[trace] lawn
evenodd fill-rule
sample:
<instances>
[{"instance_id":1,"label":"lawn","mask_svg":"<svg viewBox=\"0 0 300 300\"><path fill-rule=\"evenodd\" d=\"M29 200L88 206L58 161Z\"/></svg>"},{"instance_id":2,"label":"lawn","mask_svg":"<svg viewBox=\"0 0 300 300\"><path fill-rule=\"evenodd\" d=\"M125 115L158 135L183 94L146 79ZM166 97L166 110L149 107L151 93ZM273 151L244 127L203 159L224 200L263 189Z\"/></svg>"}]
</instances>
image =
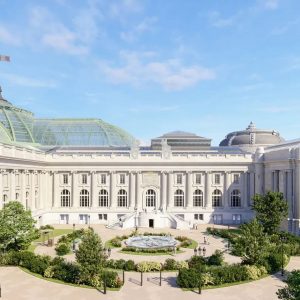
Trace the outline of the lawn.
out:
<instances>
[{"instance_id":1,"label":"lawn","mask_svg":"<svg viewBox=\"0 0 300 300\"><path fill-rule=\"evenodd\" d=\"M67 234L72 232L74 230L72 229L54 229L49 235L50 238L58 236ZM42 234L38 239L37 239L32 242L42 242L43 240ZM45 240L47 240L48 236L47 234L45 237Z\"/></svg>"}]
</instances>

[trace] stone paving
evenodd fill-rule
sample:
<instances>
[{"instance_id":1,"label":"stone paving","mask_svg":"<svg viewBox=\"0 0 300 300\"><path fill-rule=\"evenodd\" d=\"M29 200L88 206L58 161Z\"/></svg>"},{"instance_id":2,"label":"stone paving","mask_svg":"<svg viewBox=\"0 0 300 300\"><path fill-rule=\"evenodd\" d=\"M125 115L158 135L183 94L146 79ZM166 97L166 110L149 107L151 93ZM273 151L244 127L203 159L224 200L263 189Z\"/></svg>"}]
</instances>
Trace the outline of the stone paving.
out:
<instances>
[{"instance_id":1,"label":"stone paving","mask_svg":"<svg viewBox=\"0 0 300 300\"><path fill-rule=\"evenodd\" d=\"M284 286L281 276L278 274L253 282L229 287L210 290L204 290L201 295L194 292L187 291L183 291L176 286L176 273L163 273L163 279L162 286L158 286L158 274L149 273L144 275L144 285L140 287L140 276L138 273L126 272L125 284L121 291L117 292L108 291L106 295L94 289L81 288L60 284L54 283L38 278L26 273L17 267L0 267L0 281L2 289L2 299L5 300L64 300L68 299L77 300L94 300L98 299L117 300L141 300L154 300L167 299L178 300L187 299L191 300L195 299L216 300L220 299L225 300L235 300L239 299L248 300L260 299L265 300L273 300L277 299L276 292L280 287ZM287 267L287 270L300 269L300 257L292 257Z\"/></svg>"}]
</instances>

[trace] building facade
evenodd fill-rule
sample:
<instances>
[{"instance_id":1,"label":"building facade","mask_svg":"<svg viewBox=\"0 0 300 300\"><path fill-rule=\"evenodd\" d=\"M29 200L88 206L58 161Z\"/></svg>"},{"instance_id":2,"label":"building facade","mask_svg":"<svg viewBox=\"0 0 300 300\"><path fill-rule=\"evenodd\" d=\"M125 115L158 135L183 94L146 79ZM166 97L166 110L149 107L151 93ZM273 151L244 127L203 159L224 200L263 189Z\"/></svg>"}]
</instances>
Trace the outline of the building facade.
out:
<instances>
[{"instance_id":1,"label":"building facade","mask_svg":"<svg viewBox=\"0 0 300 300\"><path fill-rule=\"evenodd\" d=\"M251 123L246 129L228 134L218 147L211 147L211 140L194 134L178 131L172 132L153 139L148 147L141 147L135 139L123 130L100 120L88 119L35 119L32 113L17 108L3 98L0 91L0 179L1 207L10 201L20 201L26 208L31 210L38 225L53 224L102 224L116 228L151 227L167 227L185 229L201 224L211 223L218 224L239 224L252 219L251 200L255 193L262 194L269 190L282 192L289 203L289 215L285 225L289 231L299 235L300 201L300 140L284 141L278 132L258 129Z\"/></svg>"}]
</instances>

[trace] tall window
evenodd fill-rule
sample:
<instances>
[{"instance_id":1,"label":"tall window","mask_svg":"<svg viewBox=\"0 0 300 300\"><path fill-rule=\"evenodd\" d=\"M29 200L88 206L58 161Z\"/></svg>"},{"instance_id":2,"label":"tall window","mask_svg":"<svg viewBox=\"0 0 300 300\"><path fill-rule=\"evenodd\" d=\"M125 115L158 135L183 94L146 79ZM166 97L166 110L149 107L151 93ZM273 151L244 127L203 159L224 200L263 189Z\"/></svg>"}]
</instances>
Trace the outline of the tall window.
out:
<instances>
[{"instance_id":1,"label":"tall window","mask_svg":"<svg viewBox=\"0 0 300 300\"><path fill-rule=\"evenodd\" d=\"M125 174L120 174L119 181L121 185L124 185L125 183Z\"/></svg>"},{"instance_id":2,"label":"tall window","mask_svg":"<svg viewBox=\"0 0 300 300\"><path fill-rule=\"evenodd\" d=\"M19 193L16 193L16 194L17 195L15 196L17 201L19 198Z\"/></svg>"},{"instance_id":3,"label":"tall window","mask_svg":"<svg viewBox=\"0 0 300 300\"><path fill-rule=\"evenodd\" d=\"M107 207L108 205L108 194L107 190L103 189L101 191L100 189L99 196L99 207Z\"/></svg>"},{"instance_id":4,"label":"tall window","mask_svg":"<svg viewBox=\"0 0 300 300\"><path fill-rule=\"evenodd\" d=\"M196 189L193 195L193 205L196 207L203 207L203 192L201 190L197 189L197 191Z\"/></svg>"},{"instance_id":5,"label":"tall window","mask_svg":"<svg viewBox=\"0 0 300 300\"><path fill-rule=\"evenodd\" d=\"M201 184L201 174L195 174L195 183L197 184Z\"/></svg>"},{"instance_id":6,"label":"tall window","mask_svg":"<svg viewBox=\"0 0 300 300\"><path fill-rule=\"evenodd\" d=\"M5 194L3 194L3 207L6 203L7 205L8 196Z\"/></svg>"},{"instance_id":7,"label":"tall window","mask_svg":"<svg viewBox=\"0 0 300 300\"><path fill-rule=\"evenodd\" d=\"M178 184L182 184L183 180L182 178L182 174L177 174L176 179L176 183Z\"/></svg>"},{"instance_id":8,"label":"tall window","mask_svg":"<svg viewBox=\"0 0 300 300\"><path fill-rule=\"evenodd\" d=\"M87 174L82 174L82 184L87 184Z\"/></svg>"},{"instance_id":9,"label":"tall window","mask_svg":"<svg viewBox=\"0 0 300 300\"><path fill-rule=\"evenodd\" d=\"M63 184L68 184L68 174L63 174Z\"/></svg>"},{"instance_id":10,"label":"tall window","mask_svg":"<svg viewBox=\"0 0 300 300\"><path fill-rule=\"evenodd\" d=\"M154 190L153 189L149 189L148 191L147 189L146 196L146 206L149 207L155 207L156 205L156 194Z\"/></svg>"},{"instance_id":11,"label":"tall window","mask_svg":"<svg viewBox=\"0 0 300 300\"><path fill-rule=\"evenodd\" d=\"M233 182L234 184L238 184L239 182L239 174L234 174L233 177Z\"/></svg>"},{"instance_id":12,"label":"tall window","mask_svg":"<svg viewBox=\"0 0 300 300\"><path fill-rule=\"evenodd\" d=\"M180 207L184 206L184 192L182 190L178 189L175 191L174 198L174 206L176 207Z\"/></svg>"},{"instance_id":13,"label":"tall window","mask_svg":"<svg viewBox=\"0 0 300 300\"><path fill-rule=\"evenodd\" d=\"M117 198L118 206L121 207L127 207L127 192L125 190L121 189L122 190L119 190Z\"/></svg>"},{"instance_id":14,"label":"tall window","mask_svg":"<svg viewBox=\"0 0 300 300\"><path fill-rule=\"evenodd\" d=\"M89 192L87 190L83 189L82 191L81 189L80 196L80 207L88 207L90 206L89 201Z\"/></svg>"},{"instance_id":15,"label":"tall window","mask_svg":"<svg viewBox=\"0 0 300 300\"><path fill-rule=\"evenodd\" d=\"M240 207L241 205L241 200L240 191L238 190L233 190L231 193L231 207Z\"/></svg>"},{"instance_id":16,"label":"tall window","mask_svg":"<svg viewBox=\"0 0 300 300\"><path fill-rule=\"evenodd\" d=\"M64 189L63 191L62 189L61 196L61 207L69 207L71 206L70 199L70 191L66 189Z\"/></svg>"},{"instance_id":17,"label":"tall window","mask_svg":"<svg viewBox=\"0 0 300 300\"><path fill-rule=\"evenodd\" d=\"M212 206L214 207L218 207L222 206L222 194L220 190L216 189L216 191L215 189L212 195Z\"/></svg>"},{"instance_id":18,"label":"tall window","mask_svg":"<svg viewBox=\"0 0 300 300\"><path fill-rule=\"evenodd\" d=\"M106 184L106 174L101 174L101 176L100 180L101 184Z\"/></svg>"},{"instance_id":19,"label":"tall window","mask_svg":"<svg viewBox=\"0 0 300 300\"><path fill-rule=\"evenodd\" d=\"M220 174L215 174L214 177L214 184L220 184L221 181Z\"/></svg>"}]
</instances>

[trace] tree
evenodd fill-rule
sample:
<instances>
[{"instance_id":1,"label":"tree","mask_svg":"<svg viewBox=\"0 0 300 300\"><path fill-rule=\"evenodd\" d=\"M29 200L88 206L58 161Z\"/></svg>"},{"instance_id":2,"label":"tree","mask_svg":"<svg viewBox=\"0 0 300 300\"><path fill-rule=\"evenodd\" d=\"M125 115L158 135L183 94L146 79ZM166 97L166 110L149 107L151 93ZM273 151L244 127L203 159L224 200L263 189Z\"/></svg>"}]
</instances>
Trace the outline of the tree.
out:
<instances>
[{"instance_id":1,"label":"tree","mask_svg":"<svg viewBox=\"0 0 300 300\"><path fill-rule=\"evenodd\" d=\"M288 205L281 192L272 192L268 191L265 195L256 194L253 198L253 204L252 208L256 213L256 217L259 222L263 225L264 231L269 234L273 234L277 232L281 222L282 222L283 218L288 216Z\"/></svg>"},{"instance_id":2,"label":"tree","mask_svg":"<svg viewBox=\"0 0 300 300\"><path fill-rule=\"evenodd\" d=\"M102 271L105 261L105 257L103 253L103 249L101 240L99 236L94 232L92 228L89 228L84 234L82 238L82 242L79 246L79 248L76 252L76 260L80 266L80 277L82 281L93 285L97 285L100 279L100 275Z\"/></svg>"},{"instance_id":3,"label":"tree","mask_svg":"<svg viewBox=\"0 0 300 300\"><path fill-rule=\"evenodd\" d=\"M240 230L241 228L241 234L237 237L236 241L233 246L235 250L241 253L243 263L249 264L251 265L259 263L268 255L269 242L267 237L263 230L263 226L260 224L256 218L255 218L249 223L241 225Z\"/></svg>"},{"instance_id":4,"label":"tree","mask_svg":"<svg viewBox=\"0 0 300 300\"><path fill-rule=\"evenodd\" d=\"M0 210L0 246L2 251L15 250L26 250L34 239L38 238L39 236L38 230L35 227L35 221L32 217L30 211L26 211L21 203L16 201L13 201L6 204L2 210Z\"/></svg>"},{"instance_id":5,"label":"tree","mask_svg":"<svg viewBox=\"0 0 300 300\"><path fill-rule=\"evenodd\" d=\"M288 300L299 300L300 298L300 270L293 270L288 276L286 281L287 285L287 286L283 288L278 290L276 294L277 294L279 299Z\"/></svg>"}]
</instances>

